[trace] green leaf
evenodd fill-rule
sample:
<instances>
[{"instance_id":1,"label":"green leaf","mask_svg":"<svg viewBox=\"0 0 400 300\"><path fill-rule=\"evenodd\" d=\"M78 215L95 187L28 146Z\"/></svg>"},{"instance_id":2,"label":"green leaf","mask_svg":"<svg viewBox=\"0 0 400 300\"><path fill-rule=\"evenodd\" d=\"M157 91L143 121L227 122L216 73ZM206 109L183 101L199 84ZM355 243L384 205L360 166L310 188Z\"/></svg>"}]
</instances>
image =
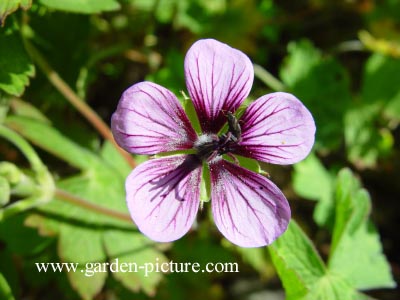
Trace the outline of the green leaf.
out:
<instances>
[{"instance_id":1,"label":"green leaf","mask_svg":"<svg viewBox=\"0 0 400 300\"><path fill-rule=\"evenodd\" d=\"M59 197L39 209L39 213L28 218L27 223L31 226L37 227L44 234L58 235L58 254L62 262L79 263L83 265L90 262L106 262L106 255L103 245L103 233L106 228L128 228L132 226L106 216L94 213L83 208L63 201ZM65 179L57 183L58 187L74 195L85 199L91 203L117 210L123 211L125 207L122 201L116 201L123 198L123 182L119 174L107 167L101 169L98 164L93 170L87 170L85 174ZM91 299L101 291L109 272L97 272L91 277L85 276L84 272L67 272L71 285L83 299Z\"/></svg>"},{"instance_id":2,"label":"green leaf","mask_svg":"<svg viewBox=\"0 0 400 300\"><path fill-rule=\"evenodd\" d=\"M120 9L120 4L115 0L40 0L40 3L49 7L56 9L70 12L91 14L95 13L99 13L103 11L112 11Z\"/></svg>"},{"instance_id":3,"label":"green leaf","mask_svg":"<svg viewBox=\"0 0 400 300\"><path fill-rule=\"evenodd\" d=\"M125 233L124 243L129 240L127 236L140 235L133 231L133 225L104 216L58 200L40 209L41 215L36 215L36 220L28 222L43 231L56 232L59 236L59 255L63 262L79 262L83 263L94 262L105 262L109 256L106 251L110 247L109 236ZM60 187L95 204L118 211L126 212L124 189L124 179L112 168L105 166L89 170L84 175L64 180L58 183ZM91 299L102 289L109 272L96 273L90 278L79 272L67 273L73 287L84 299ZM142 251L150 247L147 239L140 234L141 239L136 244L136 248L140 249L135 252L134 257L130 256L127 260L123 251L119 252L120 256L113 257L126 262L130 259L141 260L147 260L141 256L147 253ZM137 277L129 286L133 285L147 292L151 292L159 280L148 282ZM112 274L117 277L121 276L124 283L128 286L127 274ZM151 247L153 252L157 253L157 256L162 257L161 253Z\"/></svg>"},{"instance_id":4,"label":"green leaf","mask_svg":"<svg viewBox=\"0 0 400 300\"><path fill-rule=\"evenodd\" d=\"M397 76L400 69L400 59L391 58L391 57L379 54L372 54L366 63L363 76L362 95L363 100L370 103L378 101L383 102L389 102L398 95L399 91L397 87L398 79L397 81Z\"/></svg>"},{"instance_id":5,"label":"green leaf","mask_svg":"<svg viewBox=\"0 0 400 300\"><path fill-rule=\"evenodd\" d=\"M115 171L119 173L123 178L126 178L132 170L131 166L130 166L120 153L112 143L106 140L101 149L100 155L102 159L106 162L107 162L110 167L114 167Z\"/></svg>"},{"instance_id":6,"label":"green leaf","mask_svg":"<svg viewBox=\"0 0 400 300\"><path fill-rule=\"evenodd\" d=\"M88 150L74 143L55 129L46 124L29 118L18 116L11 116L6 119L5 124L15 130L38 146L59 158L80 169L88 169L94 164L98 164L98 158Z\"/></svg>"},{"instance_id":7,"label":"green leaf","mask_svg":"<svg viewBox=\"0 0 400 300\"><path fill-rule=\"evenodd\" d=\"M16 98L13 98L11 102L11 107L13 114L37 120L46 123L50 123L49 119L37 108L31 104L20 99Z\"/></svg>"},{"instance_id":8,"label":"green leaf","mask_svg":"<svg viewBox=\"0 0 400 300\"><path fill-rule=\"evenodd\" d=\"M306 40L302 40L296 43L295 42L289 43L288 48L289 56L285 59L285 63L280 73L282 80L289 86L295 86L297 82L305 80L309 75L313 68L319 63L321 59L321 55L320 51L313 46L310 41Z\"/></svg>"},{"instance_id":9,"label":"green leaf","mask_svg":"<svg viewBox=\"0 0 400 300\"><path fill-rule=\"evenodd\" d=\"M311 200L320 201L324 196L327 197L326 195L331 195L333 191L332 181L332 177L315 154L310 154L306 159L294 165L293 186L297 194L303 197ZM318 182L318 186L316 186L315 182Z\"/></svg>"},{"instance_id":10,"label":"green leaf","mask_svg":"<svg viewBox=\"0 0 400 300\"><path fill-rule=\"evenodd\" d=\"M292 220L286 232L279 238L268 248L270 252L272 260L282 281L286 294L286 300L302 299L319 279L321 277L325 274L325 268L321 259L309 239L300 228L294 220Z\"/></svg>"},{"instance_id":11,"label":"green leaf","mask_svg":"<svg viewBox=\"0 0 400 300\"><path fill-rule=\"evenodd\" d=\"M0 32L0 55L0 90L2 90L9 94L16 96L20 96L24 92L25 88L29 83L29 77L31 77L35 74L35 70L34 66L26 52L20 36L14 25L13 28L10 27Z\"/></svg>"},{"instance_id":12,"label":"green leaf","mask_svg":"<svg viewBox=\"0 0 400 300\"><path fill-rule=\"evenodd\" d=\"M310 300L359 300L367 298L366 296L358 293L339 275L341 274L334 274L328 273L319 279L316 283L314 288L310 292L305 299Z\"/></svg>"},{"instance_id":13,"label":"green leaf","mask_svg":"<svg viewBox=\"0 0 400 300\"><path fill-rule=\"evenodd\" d=\"M342 277L340 273L335 273L327 269L312 243L297 224L292 220L287 231L268 248L275 266L284 286L287 300L356 300L365 299L366 297L355 290L346 279Z\"/></svg>"},{"instance_id":14,"label":"green leaf","mask_svg":"<svg viewBox=\"0 0 400 300\"><path fill-rule=\"evenodd\" d=\"M150 253L156 257L163 259L162 253L158 250L143 236L135 231L133 224L128 220L117 219L111 216L98 213L67 201L61 196L57 196L55 200L39 208L38 213L32 214L27 220L27 225L38 228L42 234L58 236L58 253L62 262L77 262L83 264L91 262L105 262L109 259L111 254L122 261L128 262L128 260L145 261ZM63 179L57 182L58 188L97 206L128 215L125 200L125 176L130 170L124 161L119 158L115 149L106 143L99 156L88 150L80 147L48 125L34 120L21 117L12 117L7 120L7 125L19 130L25 137L34 142L40 147L64 159L82 170L80 174ZM109 272L98 272L91 277L86 276L84 270L77 272L71 272L67 274L72 286L83 299L92 299L103 287ZM161 279L157 276L143 279L138 276L131 282L133 274L112 274L119 280L128 287L136 290L141 289L150 294L154 293L155 287ZM130 256L120 249L133 245L122 243L128 240L130 235L133 239L136 251ZM121 237L120 239L112 238L113 235Z\"/></svg>"},{"instance_id":15,"label":"green leaf","mask_svg":"<svg viewBox=\"0 0 400 300\"><path fill-rule=\"evenodd\" d=\"M134 4L136 7L148 12L153 12L156 19L161 23L173 23L175 28L187 28L193 32L199 33L204 25L201 21L199 17L204 11L204 8L197 4L203 3L201 1L179 0L162 0L158 1L152 0L134 0ZM213 1L214 4L217 1Z\"/></svg>"},{"instance_id":16,"label":"green leaf","mask_svg":"<svg viewBox=\"0 0 400 300\"><path fill-rule=\"evenodd\" d=\"M15 11L20 7L25 10L29 9L32 3L32 0L2 0L0 3L0 26L3 26L5 21L6 17Z\"/></svg>"},{"instance_id":17,"label":"green leaf","mask_svg":"<svg viewBox=\"0 0 400 300\"><path fill-rule=\"evenodd\" d=\"M329 262L329 268L332 272L339 273L353 286L359 289L366 289L390 287L396 286L391 275L390 267L382 251L382 246L380 242L378 233L368 218L371 210L371 201L368 193L360 187L360 183L348 169L344 169L339 173L338 178L336 194L336 214L331 251Z\"/></svg>"},{"instance_id":18,"label":"green leaf","mask_svg":"<svg viewBox=\"0 0 400 300\"><path fill-rule=\"evenodd\" d=\"M305 295L307 291L312 289L319 279L325 275L326 270L322 260L310 240L301 229L294 220L292 220L286 232L272 244L269 248L272 259L283 282L287 295L287 299L299 299Z\"/></svg>"},{"instance_id":19,"label":"green leaf","mask_svg":"<svg viewBox=\"0 0 400 300\"><path fill-rule=\"evenodd\" d=\"M131 0L132 4L136 9L147 12L151 12L154 9L156 0Z\"/></svg>"},{"instance_id":20,"label":"green leaf","mask_svg":"<svg viewBox=\"0 0 400 300\"><path fill-rule=\"evenodd\" d=\"M126 232L111 230L104 233L104 242L107 254L111 263L118 262L119 265L126 264L125 272L122 268L119 272L113 272L112 275L126 287L132 291L137 292L141 289L148 295L155 295L155 288L162 278L162 273L149 270L153 267L167 262L167 258L154 248L154 243L151 242L140 233ZM140 268L140 266L145 266L145 268ZM129 265L131 265L131 269L129 270Z\"/></svg>"},{"instance_id":21,"label":"green leaf","mask_svg":"<svg viewBox=\"0 0 400 300\"><path fill-rule=\"evenodd\" d=\"M397 75L400 71L400 60L379 54L375 54L370 57L365 65L365 68L363 76L362 97L363 101L369 104L374 103L378 104L379 103L382 108L385 115L396 120L400 120L400 92L397 87L398 83L397 79Z\"/></svg>"},{"instance_id":22,"label":"green leaf","mask_svg":"<svg viewBox=\"0 0 400 300\"><path fill-rule=\"evenodd\" d=\"M45 237L38 235L37 231L33 229L26 226L25 222L26 214L19 214L9 218L3 220L0 226L0 240L4 241L7 245L7 249L15 255L28 256L32 257L43 251L49 244L53 242L52 238Z\"/></svg>"},{"instance_id":23,"label":"green leaf","mask_svg":"<svg viewBox=\"0 0 400 300\"><path fill-rule=\"evenodd\" d=\"M366 61L363 78L360 101L346 113L345 122L345 136L348 159L359 168L375 167L378 159L389 155L393 149L394 143L394 138L390 130L391 123L400 121L400 92L397 87L397 75L400 71L400 60L379 54L374 54Z\"/></svg>"},{"instance_id":24,"label":"green leaf","mask_svg":"<svg viewBox=\"0 0 400 300\"><path fill-rule=\"evenodd\" d=\"M353 198L361 191L365 194L365 191L361 189L359 181L354 177L350 170L344 169L338 174L338 178L336 188L336 211L335 224L332 241L331 250L332 254L334 252L337 244L344 233L348 224L355 224L357 226L362 222L369 213L370 207L369 201L366 201L365 197L360 197L359 201ZM354 215L355 219L351 219Z\"/></svg>"},{"instance_id":25,"label":"green leaf","mask_svg":"<svg viewBox=\"0 0 400 300\"><path fill-rule=\"evenodd\" d=\"M376 166L378 158L387 156L389 155L394 143L394 139L389 130L386 130L377 126L382 105L378 102L368 104L358 105L348 110L345 116L345 140L348 159L359 168L371 168Z\"/></svg>"},{"instance_id":26,"label":"green leaf","mask_svg":"<svg viewBox=\"0 0 400 300\"><path fill-rule=\"evenodd\" d=\"M94 230L90 228L86 228L71 226L66 224L61 226L58 245L58 253L62 261L63 262L80 263L81 269L76 272L68 272L67 274L72 286L79 294L84 299L91 299L100 292L104 284L108 274L108 272L96 272L90 277L86 275L82 268L88 263L99 263L106 261L106 255L103 248L102 239L102 232L98 230Z\"/></svg>"},{"instance_id":27,"label":"green leaf","mask_svg":"<svg viewBox=\"0 0 400 300\"><path fill-rule=\"evenodd\" d=\"M314 219L317 224L328 226L332 219L334 214L334 198L333 200L334 182L333 177L325 168L316 155L311 154L304 160L294 165L293 182L293 186L297 194L308 199L318 201L318 202L314 211Z\"/></svg>"}]
</instances>

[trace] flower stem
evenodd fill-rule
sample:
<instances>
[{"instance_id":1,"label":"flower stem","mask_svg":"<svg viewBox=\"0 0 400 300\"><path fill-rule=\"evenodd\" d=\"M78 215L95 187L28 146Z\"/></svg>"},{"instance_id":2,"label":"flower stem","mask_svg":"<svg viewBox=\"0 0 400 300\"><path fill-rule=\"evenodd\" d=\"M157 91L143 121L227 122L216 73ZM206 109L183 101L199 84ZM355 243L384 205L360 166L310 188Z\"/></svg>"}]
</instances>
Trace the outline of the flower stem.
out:
<instances>
[{"instance_id":1,"label":"flower stem","mask_svg":"<svg viewBox=\"0 0 400 300\"><path fill-rule=\"evenodd\" d=\"M86 200L80 197L74 195L68 192L58 188L56 188L55 193L56 198L61 200L86 209L94 212L98 213L132 224L132 220L128 214L123 213L107 208L97 205Z\"/></svg>"},{"instance_id":2,"label":"flower stem","mask_svg":"<svg viewBox=\"0 0 400 300\"><path fill-rule=\"evenodd\" d=\"M5 218L14 215L18 213L48 202L52 199L54 192L54 181L46 167L42 162L37 154L27 141L15 132L0 124L0 137L2 137L14 144L19 149L29 162L35 174L35 178L38 185L36 189L31 196L13 203L0 210L0 221Z\"/></svg>"},{"instance_id":3,"label":"flower stem","mask_svg":"<svg viewBox=\"0 0 400 300\"><path fill-rule=\"evenodd\" d=\"M18 201L5 208L5 210L0 210L0 220L17 213L47 202L55 195L59 199L95 212L115 218L132 224L130 216L120 212L99 206L84 199L71 194L63 190L54 187L54 182L47 169L31 146L21 137L18 134L4 126L0 125L0 136L10 141L22 152L29 162L33 170L37 175L37 180L40 185L37 189L37 193L23 200Z\"/></svg>"},{"instance_id":4,"label":"flower stem","mask_svg":"<svg viewBox=\"0 0 400 300\"><path fill-rule=\"evenodd\" d=\"M270 73L262 67L260 65L254 64L253 67L254 67L254 71L255 77L256 77L262 81L262 82L273 90L276 91L283 91L286 89L284 84Z\"/></svg>"},{"instance_id":5,"label":"flower stem","mask_svg":"<svg viewBox=\"0 0 400 300\"><path fill-rule=\"evenodd\" d=\"M26 158L30 164L33 170L36 171L44 169L45 167L44 165L37 154L26 140L25 140L19 135L15 132L8 128L0 124L0 137L2 137L7 140L13 143L23 154Z\"/></svg>"},{"instance_id":6,"label":"flower stem","mask_svg":"<svg viewBox=\"0 0 400 300\"><path fill-rule=\"evenodd\" d=\"M92 125L105 139L110 141L131 167L135 167L136 164L132 156L117 145L114 139L110 129L108 126L90 106L80 98L49 64L43 56L34 46L27 37L22 37L27 51L54 87L77 109Z\"/></svg>"}]
</instances>

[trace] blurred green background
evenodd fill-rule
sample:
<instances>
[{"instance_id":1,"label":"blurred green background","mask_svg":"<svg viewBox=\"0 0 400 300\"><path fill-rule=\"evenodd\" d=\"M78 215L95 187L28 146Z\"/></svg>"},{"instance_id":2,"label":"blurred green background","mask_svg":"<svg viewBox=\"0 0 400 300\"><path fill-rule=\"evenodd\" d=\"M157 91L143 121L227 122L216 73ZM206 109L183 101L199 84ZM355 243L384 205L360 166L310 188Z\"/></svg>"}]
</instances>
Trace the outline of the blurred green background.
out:
<instances>
[{"instance_id":1,"label":"blurred green background","mask_svg":"<svg viewBox=\"0 0 400 300\"><path fill-rule=\"evenodd\" d=\"M291 205L293 217L312 240L323 258L328 258L331 244L330 238L335 216L334 200L337 171L347 166L370 194L372 203L371 219L380 234L383 249L396 281L400 275L399 237L400 194L400 0L302 0L298 1L246 0L99 0L95 1L71 0L0 0L0 123L19 134L32 145L50 172L57 185L56 197L44 205L31 207L0 221L0 286L7 286L17 299L124 299L249 299L284 299L282 286L266 249L240 249L223 239L213 223L207 202L193 231L178 241L168 245L154 244L138 233L129 221L74 204L62 191L126 215L123 181L131 168L85 116L86 109L77 109L69 103L71 96L83 101L108 125L123 90L136 82L150 80L171 89L179 96L181 90L186 90L183 69L184 55L193 42L201 38L215 38L245 52L255 64L255 79L250 99L279 90L294 93L313 114L317 127L315 148L309 158L293 167L262 165L273 181L283 190ZM125 262L148 262L158 258L163 261L196 262L239 262L240 273L203 274L181 273L145 277L141 274L99 273L89 278L77 273L37 273L34 262L82 262L109 261L116 257ZM5 194L16 187L9 174L32 178L32 166L11 142L2 139L0 143L0 180L0 192L0 207L21 201L25 193ZM373 289L368 295L385 300L400 299L400 292L395 289ZM353 250L363 254L365 245L361 244ZM135 157L137 163L147 158Z\"/></svg>"}]
</instances>

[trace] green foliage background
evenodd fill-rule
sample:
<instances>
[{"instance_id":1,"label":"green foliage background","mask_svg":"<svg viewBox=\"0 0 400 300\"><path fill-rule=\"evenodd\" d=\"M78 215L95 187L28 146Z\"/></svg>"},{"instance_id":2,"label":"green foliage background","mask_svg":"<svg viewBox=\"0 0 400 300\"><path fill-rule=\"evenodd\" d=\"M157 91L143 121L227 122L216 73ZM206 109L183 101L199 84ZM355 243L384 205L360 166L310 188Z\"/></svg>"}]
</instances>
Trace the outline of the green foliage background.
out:
<instances>
[{"instance_id":1,"label":"green foliage background","mask_svg":"<svg viewBox=\"0 0 400 300\"><path fill-rule=\"evenodd\" d=\"M250 299L304 299L317 300L400 299L396 283L400 276L400 239L397 228L400 211L400 28L400 1L396 0L297 0L45 0L0 0L0 169L0 300L27 299L97 299ZM107 125L123 90L139 81L150 80L169 88L179 96L184 88L183 57L192 43L201 38L215 38L247 53L255 66L255 80L249 102L267 93L279 90L293 93L311 110L317 125L316 145L308 158L292 167L275 166L245 161L240 162L253 170L263 169L283 191L291 204L293 220L285 234L268 248L242 249L224 240L214 225L206 202L193 230L179 241L167 244L154 243L141 234L130 220L125 203L124 181L133 166L111 143ZM81 272L37 272L35 262L111 262L116 260L141 264L153 262L238 262L240 273L152 273L97 272L92 278ZM148 157L134 156L136 164Z\"/></svg>"}]
</instances>

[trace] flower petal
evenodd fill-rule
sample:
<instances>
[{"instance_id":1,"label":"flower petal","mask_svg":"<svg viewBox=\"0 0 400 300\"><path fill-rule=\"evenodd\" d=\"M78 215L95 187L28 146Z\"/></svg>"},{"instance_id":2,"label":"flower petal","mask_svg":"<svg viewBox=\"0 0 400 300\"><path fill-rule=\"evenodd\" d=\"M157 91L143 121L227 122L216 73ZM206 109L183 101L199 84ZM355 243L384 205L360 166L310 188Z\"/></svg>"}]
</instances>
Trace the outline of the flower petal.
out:
<instances>
[{"instance_id":1,"label":"flower petal","mask_svg":"<svg viewBox=\"0 0 400 300\"><path fill-rule=\"evenodd\" d=\"M216 225L225 237L233 243L243 247L258 247L270 244L286 230L290 217L290 208L286 199L278 187L265 177L224 160L220 160L210 165L212 189L212 209Z\"/></svg>"},{"instance_id":2,"label":"flower petal","mask_svg":"<svg viewBox=\"0 0 400 300\"><path fill-rule=\"evenodd\" d=\"M129 152L139 154L153 154L170 151L190 149L196 139L196 134L178 100L175 95L168 90L156 84L148 82L141 82L130 87L123 93L116 111L112 117L111 126L114 137L118 144Z\"/></svg>"},{"instance_id":3,"label":"flower petal","mask_svg":"<svg viewBox=\"0 0 400 300\"><path fill-rule=\"evenodd\" d=\"M295 163L305 158L309 153L314 143L315 135L315 124L312 115L302 103L297 98L290 94L279 92L266 95L254 101L246 110L239 122L242 128L242 140L235 153L262 161L282 165Z\"/></svg>"},{"instance_id":4,"label":"flower petal","mask_svg":"<svg viewBox=\"0 0 400 300\"><path fill-rule=\"evenodd\" d=\"M128 177L126 181L127 204L132 218L138 227L140 231L153 240L161 242L169 242L180 238L189 230L195 219L199 206L199 196L201 173L201 163L194 155L180 155L160 158L147 161L136 167Z\"/></svg>"},{"instance_id":5,"label":"flower petal","mask_svg":"<svg viewBox=\"0 0 400 300\"><path fill-rule=\"evenodd\" d=\"M185 58L185 72L186 84L198 116L203 132L210 133L217 133L226 122L225 114L227 111L234 112L249 94L253 82L254 74L252 63L244 53L229 46L212 39L198 40L188 51Z\"/></svg>"}]
</instances>

